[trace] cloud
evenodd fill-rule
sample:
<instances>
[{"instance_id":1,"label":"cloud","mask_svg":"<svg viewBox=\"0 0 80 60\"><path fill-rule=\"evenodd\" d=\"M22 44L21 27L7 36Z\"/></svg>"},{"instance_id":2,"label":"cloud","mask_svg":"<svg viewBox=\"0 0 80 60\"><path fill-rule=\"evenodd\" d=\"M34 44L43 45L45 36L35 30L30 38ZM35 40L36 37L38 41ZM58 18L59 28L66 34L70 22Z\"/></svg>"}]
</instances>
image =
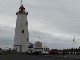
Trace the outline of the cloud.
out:
<instances>
[{"instance_id":1,"label":"cloud","mask_svg":"<svg viewBox=\"0 0 80 60\"><path fill-rule=\"evenodd\" d=\"M30 3L32 1L29 0L28 2L31 4L28 4L29 7L28 8L29 14L28 19L30 24L28 25L32 25L36 30L37 27L40 31L43 31L47 33L49 33L53 34L51 33L56 34L54 33L61 34L76 35L76 34L79 35L79 29L80 31L79 26L80 26L79 21L80 17L79 16L79 10L80 12L79 3L80 1L78 0L77 1L73 0L74 1L70 0L65 1L67 0L59 0L61 1L58 0L54 1L56 0L51 1L53 0L45 0L47 1L43 0L44 1L36 0L38 1L34 0L33 3ZM36 28L33 26L35 26L38 25Z\"/></svg>"},{"instance_id":2,"label":"cloud","mask_svg":"<svg viewBox=\"0 0 80 60\"><path fill-rule=\"evenodd\" d=\"M63 34L61 37L59 35L55 34L55 35L47 34L48 33L40 32L40 31L37 31L35 30L35 32L34 32L34 30L29 29L29 40L32 43L36 42L36 41L41 41L43 43L43 46L48 46L51 49L51 48L63 49L63 48L72 48L73 47L73 41L71 36L64 36ZM13 28L12 27L7 27L8 28L0 29L1 35L0 35L0 46L1 48L5 48L6 49L7 46L8 48L13 48L13 45L14 45L14 35L15 34L14 31L16 30ZM78 47L80 43L79 43L79 41L75 41L76 43L75 43L75 47ZM71 39L70 41L69 39ZM35 32L36 32L36 33Z\"/></svg>"},{"instance_id":3,"label":"cloud","mask_svg":"<svg viewBox=\"0 0 80 60\"><path fill-rule=\"evenodd\" d=\"M28 18L29 26L29 30L31 30L30 32L30 38L31 40L29 41L35 41L39 40L45 42L45 44L51 48L66 48L65 47L67 48L71 47L72 43L72 39L73 39L75 34L76 38L76 45L77 43L76 47L78 47L80 43L78 43L80 38L79 39L80 35L80 27L79 29L80 23L79 24L80 20L80 11L79 13L80 9L80 0L23 0L23 4L25 7L27 12L28 11L29 13ZM14 36L14 28L16 23L15 20L16 22L16 12L20 9L18 9L20 6L20 1L14 0L7 0L9 1L5 0L6 1L2 0L0 2L0 8L1 6L0 13L0 25L1 27L0 34L1 32L0 37L1 41L3 41L3 40L7 42L7 40L12 41L13 41ZM38 38L30 27L31 25L35 31L36 29L37 33L41 38L41 40ZM10 32L12 36L10 37L9 33L10 35ZM5 46L7 44L3 42ZM11 29L11 28L13 28L13 30ZM12 27L10 28L7 27ZM5 25L6 27L4 27ZM13 44L12 42L11 44ZM56 47L55 46L56 44Z\"/></svg>"}]
</instances>

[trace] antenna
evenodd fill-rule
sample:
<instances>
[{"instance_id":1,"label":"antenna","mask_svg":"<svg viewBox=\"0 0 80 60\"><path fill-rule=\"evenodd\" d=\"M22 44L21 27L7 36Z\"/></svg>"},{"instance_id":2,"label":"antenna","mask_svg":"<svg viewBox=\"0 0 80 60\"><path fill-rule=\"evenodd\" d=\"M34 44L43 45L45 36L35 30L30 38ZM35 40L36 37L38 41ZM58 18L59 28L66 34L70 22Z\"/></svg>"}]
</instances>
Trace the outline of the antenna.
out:
<instances>
[{"instance_id":1,"label":"antenna","mask_svg":"<svg viewBox=\"0 0 80 60\"><path fill-rule=\"evenodd\" d=\"M75 40L75 35L73 41L74 43Z\"/></svg>"},{"instance_id":2,"label":"antenna","mask_svg":"<svg viewBox=\"0 0 80 60\"><path fill-rule=\"evenodd\" d=\"M22 0L21 1L21 7L22 5Z\"/></svg>"},{"instance_id":3,"label":"antenna","mask_svg":"<svg viewBox=\"0 0 80 60\"><path fill-rule=\"evenodd\" d=\"M74 35L73 42L73 48L75 48L75 37Z\"/></svg>"}]
</instances>

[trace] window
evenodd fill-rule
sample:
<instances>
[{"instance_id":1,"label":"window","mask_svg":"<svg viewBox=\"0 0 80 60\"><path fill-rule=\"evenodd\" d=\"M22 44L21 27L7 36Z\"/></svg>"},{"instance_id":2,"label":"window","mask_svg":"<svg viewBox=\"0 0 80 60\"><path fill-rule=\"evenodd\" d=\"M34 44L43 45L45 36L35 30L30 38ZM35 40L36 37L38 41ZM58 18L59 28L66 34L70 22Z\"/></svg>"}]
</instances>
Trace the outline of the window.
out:
<instances>
[{"instance_id":1,"label":"window","mask_svg":"<svg viewBox=\"0 0 80 60\"><path fill-rule=\"evenodd\" d=\"M26 21L26 26L28 24Z\"/></svg>"},{"instance_id":2,"label":"window","mask_svg":"<svg viewBox=\"0 0 80 60\"><path fill-rule=\"evenodd\" d=\"M22 30L22 33L24 33L24 30Z\"/></svg>"},{"instance_id":3,"label":"window","mask_svg":"<svg viewBox=\"0 0 80 60\"><path fill-rule=\"evenodd\" d=\"M28 37L27 40L28 41L29 41Z\"/></svg>"},{"instance_id":4,"label":"window","mask_svg":"<svg viewBox=\"0 0 80 60\"><path fill-rule=\"evenodd\" d=\"M44 50L45 51L46 51L45 47Z\"/></svg>"},{"instance_id":5,"label":"window","mask_svg":"<svg viewBox=\"0 0 80 60\"><path fill-rule=\"evenodd\" d=\"M28 48L33 48L33 44L30 44Z\"/></svg>"},{"instance_id":6,"label":"window","mask_svg":"<svg viewBox=\"0 0 80 60\"><path fill-rule=\"evenodd\" d=\"M48 50L46 47L46 52Z\"/></svg>"}]
</instances>

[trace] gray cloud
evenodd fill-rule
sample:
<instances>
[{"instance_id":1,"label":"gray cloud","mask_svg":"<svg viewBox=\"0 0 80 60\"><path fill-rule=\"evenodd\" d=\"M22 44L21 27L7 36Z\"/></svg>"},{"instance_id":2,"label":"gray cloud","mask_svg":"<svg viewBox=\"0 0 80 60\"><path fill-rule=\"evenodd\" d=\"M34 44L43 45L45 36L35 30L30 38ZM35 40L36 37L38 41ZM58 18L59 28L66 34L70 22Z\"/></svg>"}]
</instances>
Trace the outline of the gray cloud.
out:
<instances>
[{"instance_id":1,"label":"gray cloud","mask_svg":"<svg viewBox=\"0 0 80 60\"><path fill-rule=\"evenodd\" d=\"M72 48L73 46L73 42L71 37L69 38L70 37L67 38L66 36L60 37L56 35L54 35L54 36L43 32L37 31L36 30L36 34L33 30L29 30L29 34L30 42L32 42L33 43L37 41L41 41L43 43L44 47L45 45L49 47L50 48L56 48L60 49L67 48ZM4 48L9 47L11 47L12 49L14 42L14 28L10 27L6 27L8 28L0 29L1 34L0 37L0 47ZM75 47L78 47L79 45L79 41L76 41L76 43ZM70 40L69 41L69 39L70 39Z\"/></svg>"},{"instance_id":2,"label":"gray cloud","mask_svg":"<svg viewBox=\"0 0 80 60\"><path fill-rule=\"evenodd\" d=\"M79 22L80 18L80 6L79 8L80 4L80 0L23 0L23 3L26 9L26 11L30 12L29 13L28 18L29 23L30 37L30 41L33 42L39 40L45 43L45 45L49 46L50 48L68 48L72 47L72 41L74 34L76 37L76 41L75 39L76 45L76 47L78 47L80 43L79 44L80 36L80 27L79 29L80 23L79 24L80 20ZM0 45L4 45L5 46L7 44L13 45L14 33L14 29L16 22L15 23L16 19L16 12L17 12L20 5L20 1L14 0L7 0L9 1L5 0L6 1L2 0L0 2L0 8L1 6L0 13L0 24L1 28L0 33L0 42L3 42L1 43L0 44ZM30 27L31 25L35 31L36 30L38 35L42 38L40 39L38 38ZM8 40L12 42L11 43L7 43ZM3 26L7 26L6 28ZM2 44L3 43L5 44ZM56 44L56 47L55 46Z\"/></svg>"}]
</instances>

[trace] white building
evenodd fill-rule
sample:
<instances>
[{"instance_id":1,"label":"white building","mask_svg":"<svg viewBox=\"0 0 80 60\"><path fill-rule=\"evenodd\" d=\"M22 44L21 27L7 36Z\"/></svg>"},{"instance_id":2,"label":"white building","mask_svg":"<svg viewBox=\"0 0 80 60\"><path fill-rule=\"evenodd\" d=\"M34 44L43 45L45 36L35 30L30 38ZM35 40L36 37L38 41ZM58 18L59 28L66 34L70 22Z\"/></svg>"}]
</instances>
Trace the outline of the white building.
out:
<instances>
[{"instance_id":1,"label":"white building","mask_svg":"<svg viewBox=\"0 0 80 60\"><path fill-rule=\"evenodd\" d=\"M41 47L43 48L42 54L49 54L49 48L46 46Z\"/></svg>"},{"instance_id":2,"label":"white building","mask_svg":"<svg viewBox=\"0 0 80 60\"><path fill-rule=\"evenodd\" d=\"M28 23L27 18L28 12L26 12L24 7L22 6L24 5L21 5L18 12L16 13L17 17L16 24L15 32L14 43L14 49L16 49L18 53L19 52L26 52L28 50L29 40L29 36L28 27Z\"/></svg>"},{"instance_id":3,"label":"white building","mask_svg":"<svg viewBox=\"0 0 80 60\"><path fill-rule=\"evenodd\" d=\"M27 52L27 53L31 53L31 54L35 53L42 54L49 54L49 48L46 46L42 46L42 43L38 41L34 43L35 44L30 43L29 48Z\"/></svg>"},{"instance_id":4,"label":"white building","mask_svg":"<svg viewBox=\"0 0 80 60\"><path fill-rule=\"evenodd\" d=\"M42 43L38 41L33 44L32 43L29 45L29 49L28 49L27 53L38 53L39 54L43 51L42 44Z\"/></svg>"}]
</instances>

